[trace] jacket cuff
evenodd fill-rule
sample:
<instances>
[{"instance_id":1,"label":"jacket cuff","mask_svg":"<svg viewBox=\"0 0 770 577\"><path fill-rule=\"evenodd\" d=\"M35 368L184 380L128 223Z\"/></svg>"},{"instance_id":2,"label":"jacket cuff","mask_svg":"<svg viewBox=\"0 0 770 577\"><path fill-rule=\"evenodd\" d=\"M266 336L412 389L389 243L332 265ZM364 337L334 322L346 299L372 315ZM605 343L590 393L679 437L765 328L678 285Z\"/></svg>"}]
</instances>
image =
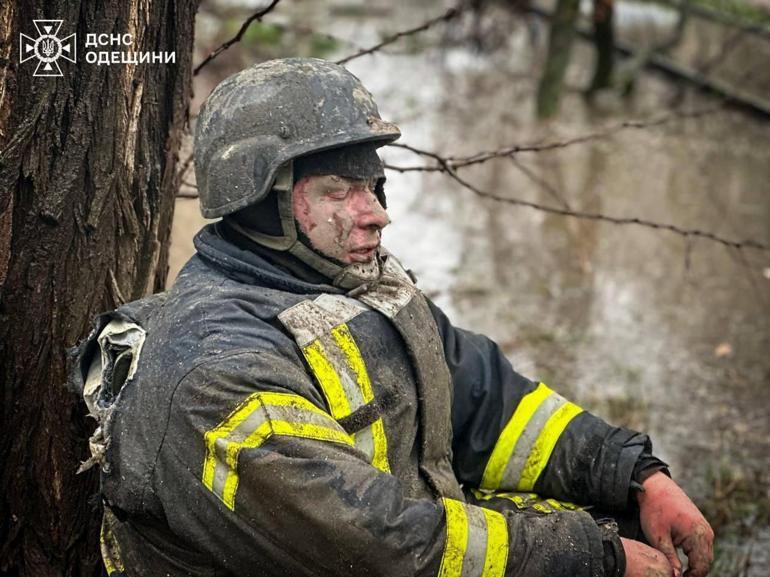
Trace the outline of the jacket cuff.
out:
<instances>
[{"instance_id":1,"label":"jacket cuff","mask_svg":"<svg viewBox=\"0 0 770 577\"><path fill-rule=\"evenodd\" d=\"M632 479L636 464L643 452L651 450L651 442L646 435L622 428L618 428L609 434L605 444L607 453L604 461L605 465L601 472L601 489L602 501L610 511L615 510L625 510L628 505Z\"/></svg>"},{"instance_id":2,"label":"jacket cuff","mask_svg":"<svg viewBox=\"0 0 770 577\"><path fill-rule=\"evenodd\" d=\"M641 485L654 473L661 471L668 476L671 477L667 464L647 451L643 451L637 460L632 475L632 481Z\"/></svg>"}]
</instances>

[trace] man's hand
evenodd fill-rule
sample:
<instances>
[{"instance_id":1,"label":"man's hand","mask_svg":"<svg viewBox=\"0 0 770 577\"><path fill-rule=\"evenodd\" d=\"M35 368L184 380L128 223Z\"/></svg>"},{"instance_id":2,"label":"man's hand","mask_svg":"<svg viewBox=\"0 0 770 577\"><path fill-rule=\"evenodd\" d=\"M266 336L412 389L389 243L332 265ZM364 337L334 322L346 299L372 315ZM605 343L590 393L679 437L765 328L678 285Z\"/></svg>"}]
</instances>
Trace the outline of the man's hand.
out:
<instances>
[{"instance_id":1,"label":"man's hand","mask_svg":"<svg viewBox=\"0 0 770 577\"><path fill-rule=\"evenodd\" d=\"M621 538L622 543L626 558L626 569L624 577L670 577L674 574L672 567L665 555L660 551L642 543L631 539Z\"/></svg>"},{"instance_id":2,"label":"man's hand","mask_svg":"<svg viewBox=\"0 0 770 577\"><path fill-rule=\"evenodd\" d=\"M682 547L689 561L689 567L687 573L688 577L704 577L708 574L713 558L713 545L714 533L709 524L697 508L678 485L662 472L657 472L643 482L644 491L638 494L641 526L648 542L667 557L676 577L681 575L682 565L677 555L676 547Z\"/></svg>"}]
</instances>

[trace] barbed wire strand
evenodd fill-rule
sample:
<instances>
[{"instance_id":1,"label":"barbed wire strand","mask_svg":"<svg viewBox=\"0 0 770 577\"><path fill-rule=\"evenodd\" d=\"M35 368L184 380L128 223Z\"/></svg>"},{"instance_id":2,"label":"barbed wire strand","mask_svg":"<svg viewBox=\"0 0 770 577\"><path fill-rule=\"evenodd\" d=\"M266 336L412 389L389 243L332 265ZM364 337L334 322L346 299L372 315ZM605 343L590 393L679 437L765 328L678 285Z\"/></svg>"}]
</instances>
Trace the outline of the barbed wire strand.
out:
<instances>
[{"instance_id":1,"label":"barbed wire strand","mask_svg":"<svg viewBox=\"0 0 770 577\"><path fill-rule=\"evenodd\" d=\"M683 228L676 225L658 222L636 217L618 217L596 212L590 212L554 207L514 197L504 196L483 190L461 177L445 158L435 153L418 149L409 145L403 145L399 146L421 156L429 156L439 163L441 172L445 173L463 187L480 197L507 204L525 207L544 212L570 217L603 222L619 225L632 225L670 232L686 238L701 238L710 240L730 248L738 249L751 248L764 251L770 251L770 246L751 239L737 241L728 239L711 232L698 229ZM385 164L386 168L394 169L389 165Z\"/></svg>"},{"instance_id":2,"label":"barbed wire strand","mask_svg":"<svg viewBox=\"0 0 770 577\"><path fill-rule=\"evenodd\" d=\"M688 243L694 238L704 238L737 250L741 254L746 247L770 252L770 246L752 240L734 241L701 229L689 229L636 217L616 217L600 213L572 210L559 194L555 197L563 204L563 208L553 207L518 198L503 196L482 190L458 175L455 169L482 163L494 158L509 157L521 152L537 152L557 149L604 138L622 130L650 128L683 118L693 118L714 112L725 105L720 105L700 110L673 114L647 121L625 121L614 127L565 140L541 144L515 145L492 151L485 151L466 157L446 157L405 144L394 143L390 145L408 150L415 154L431 158L437 162L439 166L398 166L386 164L386 168L400 172L419 171L435 171L445 173L466 189L481 197L504 203L564 216L604 222L619 225L633 225L670 232L684 237ZM344 64L360 57L374 53L404 37L422 32L441 22L445 22L455 18L462 12L462 7L453 7L442 15L429 20L416 27L395 33L374 46L359 51L337 61L336 64ZM259 21L276 7L280 0L273 0L268 6L254 14L245 21L236 35L213 51L193 70L194 77L205 66L235 43L239 42L252 22ZM543 186L542 182L517 162L517 167L536 184ZM196 198L197 194L179 192L178 198ZM189 188L196 188L191 183L183 182ZM189 165L189 158L184 165L185 171Z\"/></svg>"},{"instance_id":3,"label":"barbed wire strand","mask_svg":"<svg viewBox=\"0 0 770 577\"><path fill-rule=\"evenodd\" d=\"M458 6L450 9L442 15L431 19L416 27L398 32L392 35L387 37L379 43L369 48L361 50L341 59L336 61L336 64L342 65L365 55L373 54L386 46L395 42L403 37L413 35L429 29L438 23L445 22L454 19L462 12L463 8Z\"/></svg>"},{"instance_id":4,"label":"barbed wire strand","mask_svg":"<svg viewBox=\"0 0 770 577\"><path fill-rule=\"evenodd\" d=\"M233 37L225 42L209 54L193 71L193 76L197 76L202 69L223 52L230 48L234 44L240 41L252 22L259 21L274 9L281 0L272 0L269 5L253 14L247 19L243 23L237 34Z\"/></svg>"},{"instance_id":5,"label":"barbed wire strand","mask_svg":"<svg viewBox=\"0 0 770 577\"><path fill-rule=\"evenodd\" d=\"M696 118L717 112L725 107L724 102L720 104L689 111L679 112L668 114L661 117L647 120L626 120L616 125L597 131L562 140L532 144L516 144L490 151L483 151L467 156L442 156L443 160L454 169L480 164L496 158L511 157L519 153L530 152L540 152L566 148L573 145L603 139L622 131L632 129L639 130L657 127L675 121L688 118ZM440 166L418 166L391 166L391 169L401 172L419 171L424 172L440 172L444 169ZM410 146L402 143L392 143L387 146L407 148Z\"/></svg>"}]
</instances>

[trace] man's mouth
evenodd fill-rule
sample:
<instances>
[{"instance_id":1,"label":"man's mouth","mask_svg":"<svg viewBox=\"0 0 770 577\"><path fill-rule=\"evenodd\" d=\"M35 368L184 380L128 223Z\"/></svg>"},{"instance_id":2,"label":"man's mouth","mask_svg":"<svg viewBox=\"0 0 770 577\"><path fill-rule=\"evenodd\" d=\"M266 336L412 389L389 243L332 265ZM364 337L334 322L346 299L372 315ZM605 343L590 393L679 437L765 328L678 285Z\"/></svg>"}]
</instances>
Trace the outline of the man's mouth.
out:
<instances>
[{"instance_id":1,"label":"man's mouth","mask_svg":"<svg viewBox=\"0 0 770 577\"><path fill-rule=\"evenodd\" d=\"M379 243L367 245L350 250L349 253L350 257L353 262L369 262L374 256L379 246Z\"/></svg>"}]
</instances>

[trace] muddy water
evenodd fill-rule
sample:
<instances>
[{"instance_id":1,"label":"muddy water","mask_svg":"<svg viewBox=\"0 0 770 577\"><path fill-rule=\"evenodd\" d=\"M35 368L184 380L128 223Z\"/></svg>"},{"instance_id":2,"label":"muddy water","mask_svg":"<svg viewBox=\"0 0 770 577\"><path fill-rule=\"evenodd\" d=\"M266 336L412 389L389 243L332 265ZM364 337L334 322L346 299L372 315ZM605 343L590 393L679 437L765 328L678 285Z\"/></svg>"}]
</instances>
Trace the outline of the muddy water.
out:
<instances>
[{"instance_id":1,"label":"muddy water","mask_svg":"<svg viewBox=\"0 0 770 577\"><path fill-rule=\"evenodd\" d=\"M671 464L672 473L690 492L707 500L713 497L715 477L754 478L767 489L770 484L770 326L770 252L729 249L715 242L637 226L622 226L561 216L481 198L439 173L389 171L387 188L392 225L383 233L386 246L417 274L421 285L460 325L489 335L499 342L520 373L545 381L609 420L650 432L659 455ZM535 123L533 97L547 33L540 23L495 10L482 22L487 52L479 53L459 41L471 24L437 29L380 54L355 60L348 65L374 93L384 117L400 123L404 143L449 155L465 155L515 144L559 141L616 126L627 119L659 118L676 110L699 110L719 105L714 99L686 92L660 76L644 75L629 101L605 94L589 107L578 91L590 81L591 50L583 43L577 44L568 77L569 89L558 119L546 125ZM483 190L507 197L621 217L638 217L685 228L705 230L730 239L770 242L770 123L724 107L697 118L685 118L649 128L620 130L606 137L545 152L525 153L461 170L461 176ZM439 2L382 2L365 18L352 2L338 2L334 11L305 2L287 6L281 18L370 45L379 41L379 31L405 29L443 10ZM180 201L174 233L175 266L189 254L189 239L198 225L193 201ZM749 538L754 544L750 575L768 574L770 529L752 525ZM424 160L403 149L384 149L386 162L403 166L424 164ZM347 55L351 48L341 44L339 56Z\"/></svg>"}]
</instances>

